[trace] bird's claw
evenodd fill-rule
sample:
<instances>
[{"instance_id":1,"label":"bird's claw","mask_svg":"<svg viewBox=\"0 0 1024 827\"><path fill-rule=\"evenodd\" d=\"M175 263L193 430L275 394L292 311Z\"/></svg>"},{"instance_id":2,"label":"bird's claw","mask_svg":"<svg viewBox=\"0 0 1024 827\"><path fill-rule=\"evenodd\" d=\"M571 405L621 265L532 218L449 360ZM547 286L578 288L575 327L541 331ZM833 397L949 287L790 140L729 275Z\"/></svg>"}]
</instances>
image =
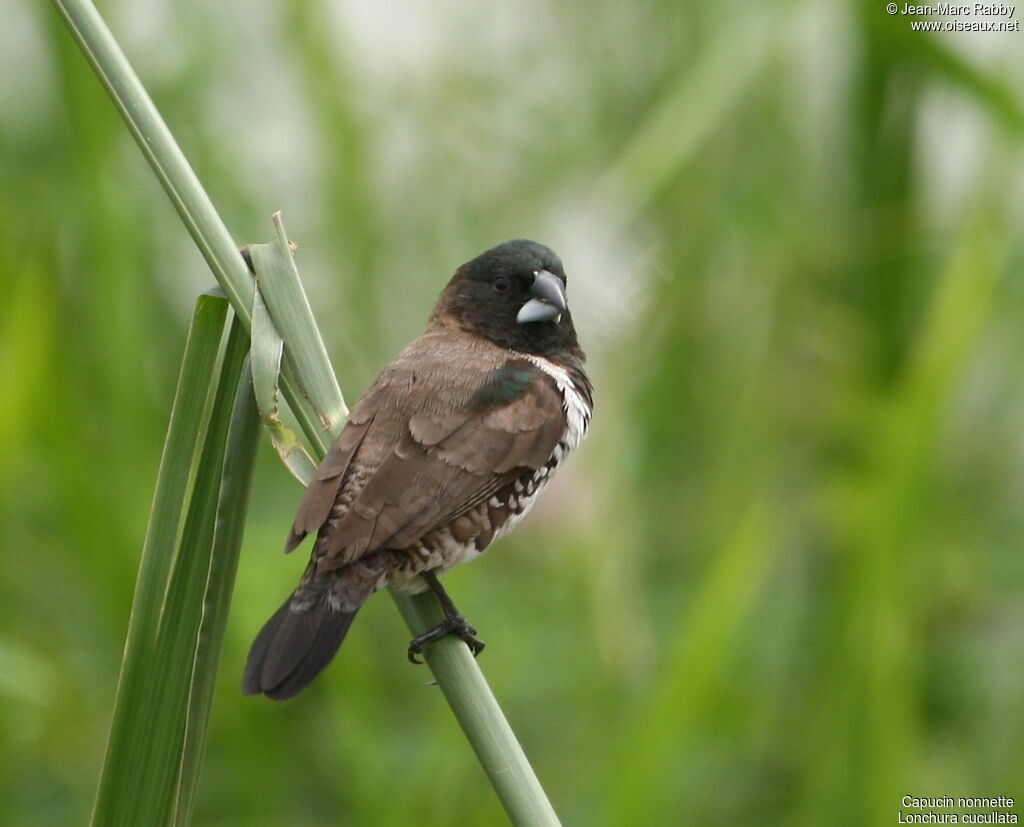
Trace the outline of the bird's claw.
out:
<instances>
[{"instance_id":1,"label":"bird's claw","mask_svg":"<svg viewBox=\"0 0 1024 827\"><path fill-rule=\"evenodd\" d=\"M485 644L476 637L477 631L461 615L456 617L448 617L436 626L419 635L410 641L407 652L407 658L411 663L419 665L425 662L418 657L426 646L450 634L455 634L466 643L475 658L485 649Z\"/></svg>"}]
</instances>

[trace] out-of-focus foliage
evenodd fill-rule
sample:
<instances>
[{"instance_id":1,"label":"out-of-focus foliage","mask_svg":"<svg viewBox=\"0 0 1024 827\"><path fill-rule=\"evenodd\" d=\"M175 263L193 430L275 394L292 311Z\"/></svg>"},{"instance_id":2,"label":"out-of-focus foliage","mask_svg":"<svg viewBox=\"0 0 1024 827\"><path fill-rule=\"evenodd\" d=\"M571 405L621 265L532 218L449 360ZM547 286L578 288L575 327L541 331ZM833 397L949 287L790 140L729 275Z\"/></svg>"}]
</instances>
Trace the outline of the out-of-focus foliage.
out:
<instances>
[{"instance_id":1,"label":"out-of-focus foliage","mask_svg":"<svg viewBox=\"0 0 1024 827\"><path fill-rule=\"evenodd\" d=\"M271 238L270 212L284 209L310 295L350 402L422 323L452 269L491 244L522 235L551 244L566 261L571 302L598 388L593 434L525 525L447 583L489 645L482 663L564 821L574 824L894 824L902 795L1024 795L1024 518L1019 504L1024 481L1024 252L1017 231L1024 219L1024 34L921 34L874 2L552 4L227 2L107 3L101 7L240 243ZM4 436L0 451L0 744L0 822L32 826L84 822L98 777L144 528L191 303L211 278L89 69L48 5L8 0L0 33L0 203L0 367ZM370 601L335 663L308 693L283 706L239 695L240 671L250 639L297 579L304 561L278 554L300 491L266 444L261 456L195 816L204 825L499 824L503 815L437 691L403 658L407 632L387 598Z\"/></svg>"}]
</instances>

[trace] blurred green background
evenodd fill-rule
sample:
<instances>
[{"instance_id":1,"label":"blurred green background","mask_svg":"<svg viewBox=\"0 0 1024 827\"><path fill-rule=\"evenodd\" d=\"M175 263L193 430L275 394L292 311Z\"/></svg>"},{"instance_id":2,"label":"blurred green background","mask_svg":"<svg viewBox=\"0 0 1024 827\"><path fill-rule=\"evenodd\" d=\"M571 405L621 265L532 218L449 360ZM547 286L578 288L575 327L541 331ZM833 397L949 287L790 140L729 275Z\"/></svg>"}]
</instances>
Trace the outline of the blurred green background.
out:
<instances>
[{"instance_id":1,"label":"blurred green background","mask_svg":"<svg viewBox=\"0 0 1024 827\"><path fill-rule=\"evenodd\" d=\"M241 245L271 238L270 212L283 209L313 304L350 403L422 324L454 267L493 244L524 235L554 246L566 263L572 304L597 390L592 434L524 526L446 584L489 645L481 663L566 824L894 825L903 795L1024 795L1024 339L1024 140L1024 34L923 35L878 2L716 2L472 3L105 0L103 12ZM106 97L48 4L4 0L0 39L0 372L4 439L0 443L0 823L29 826L85 823L99 774L144 528L191 303L213 280ZM195 814L198 825L502 824L500 807L427 672L405 663L406 629L386 596L369 602L332 668L302 697L283 705L240 696L240 673L249 642L296 581L305 560L279 554L301 490L263 446Z\"/></svg>"}]
</instances>

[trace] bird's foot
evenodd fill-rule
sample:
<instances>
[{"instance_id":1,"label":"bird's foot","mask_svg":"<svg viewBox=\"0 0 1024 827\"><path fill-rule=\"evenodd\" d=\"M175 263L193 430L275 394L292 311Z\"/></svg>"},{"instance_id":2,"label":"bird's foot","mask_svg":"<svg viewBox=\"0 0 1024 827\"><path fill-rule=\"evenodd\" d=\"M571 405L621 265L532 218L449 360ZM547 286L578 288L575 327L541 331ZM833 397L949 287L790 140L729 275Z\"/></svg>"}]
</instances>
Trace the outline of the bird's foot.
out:
<instances>
[{"instance_id":1,"label":"bird's foot","mask_svg":"<svg viewBox=\"0 0 1024 827\"><path fill-rule=\"evenodd\" d=\"M426 646L437 641L450 634L455 634L465 642L475 658L485 648L485 644L476 637L477 632L465 619L460 613L445 618L441 623L412 639L409 644L407 654L409 661L415 664L421 664L425 662L418 657Z\"/></svg>"}]
</instances>

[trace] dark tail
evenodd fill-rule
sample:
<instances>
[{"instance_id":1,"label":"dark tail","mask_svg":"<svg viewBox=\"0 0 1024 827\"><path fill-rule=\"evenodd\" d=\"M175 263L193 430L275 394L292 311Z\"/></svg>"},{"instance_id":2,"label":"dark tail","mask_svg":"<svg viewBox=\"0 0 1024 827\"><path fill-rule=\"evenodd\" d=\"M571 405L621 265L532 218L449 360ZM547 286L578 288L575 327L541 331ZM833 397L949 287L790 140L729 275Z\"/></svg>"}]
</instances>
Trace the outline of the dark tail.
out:
<instances>
[{"instance_id":1,"label":"dark tail","mask_svg":"<svg viewBox=\"0 0 1024 827\"><path fill-rule=\"evenodd\" d=\"M307 685L330 663L344 639L358 609L346 611L332 609L325 593L311 607L298 611L291 609L292 597L286 601L264 626L251 647L243 679L243 692L247 695L264 694L273 700L284 700L293 697Z\"/></svg>"}]
</instances>

